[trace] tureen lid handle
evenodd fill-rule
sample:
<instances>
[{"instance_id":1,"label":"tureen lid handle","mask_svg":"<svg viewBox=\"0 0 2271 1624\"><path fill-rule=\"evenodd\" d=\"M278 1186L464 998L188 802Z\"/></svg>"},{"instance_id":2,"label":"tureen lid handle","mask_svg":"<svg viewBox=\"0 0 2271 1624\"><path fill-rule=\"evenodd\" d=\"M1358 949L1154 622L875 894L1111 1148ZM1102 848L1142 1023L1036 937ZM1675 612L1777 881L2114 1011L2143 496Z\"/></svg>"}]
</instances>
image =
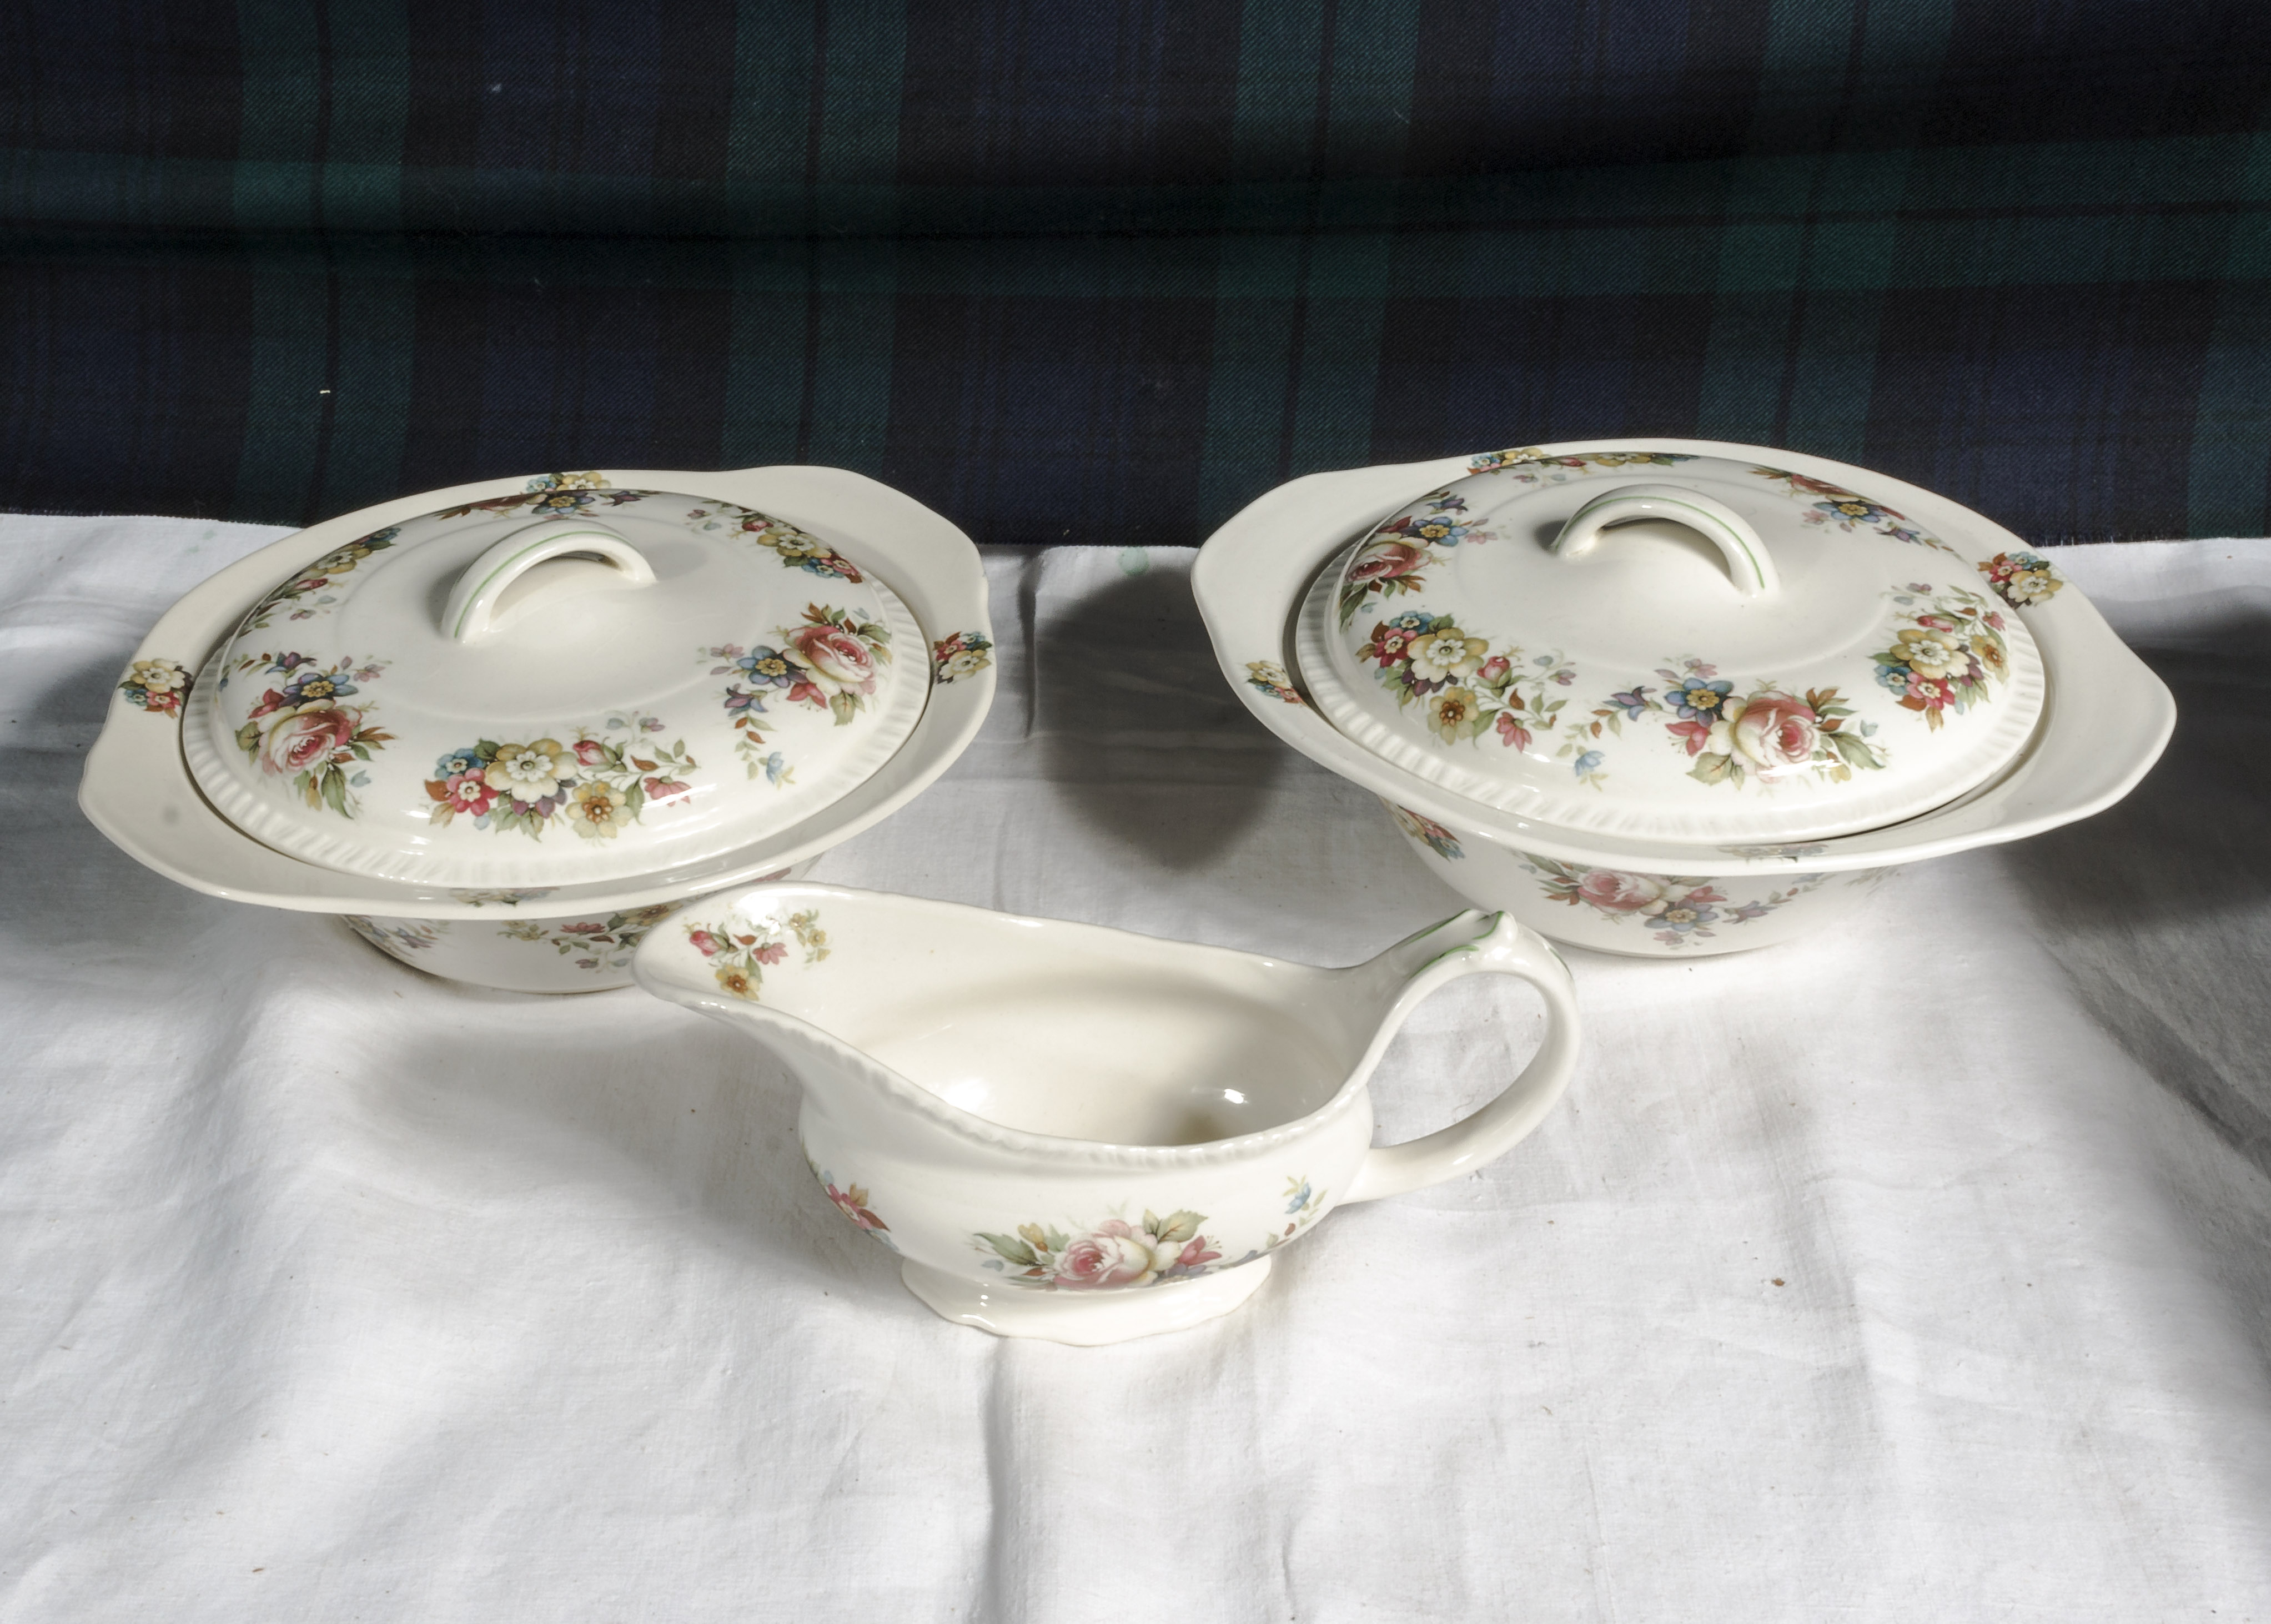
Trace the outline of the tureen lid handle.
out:
<instances>
[{"instance_id":1,"label":"tureen lid handle","mask_svg":"<svg viewBox=\"0 0 2271 1624\"><path fill-rule=\"evenodd\" d=\"M1731 506L1682 485L1632 483L1609 490L1586 503L1567 521L1548 548L1555 554L1574 558L1590 550L1605 529L1621 522L1643 518L1666 518L1692 529L1719 548L1737 592L1744 597L1771 595L1780 589L1776 564L1754 527Z\"/></svg>"},{"instance_id":2,"label":"tureen lid handle","mask_svg":"<svg viewBox=\"0 0 2271 1624\"><path fill-rule=\"evenodd\" d=\"M469 564L457 579L442 614L442 630L460 642L478 641L537 601L599 585L629 587L650 585L656 578L649 562L629 541L614 530L587 523L542 521L507 534ZM595 559L599 565L564 563L522 584L532 570L559 561Z\"/></svg>"}]
</instances>

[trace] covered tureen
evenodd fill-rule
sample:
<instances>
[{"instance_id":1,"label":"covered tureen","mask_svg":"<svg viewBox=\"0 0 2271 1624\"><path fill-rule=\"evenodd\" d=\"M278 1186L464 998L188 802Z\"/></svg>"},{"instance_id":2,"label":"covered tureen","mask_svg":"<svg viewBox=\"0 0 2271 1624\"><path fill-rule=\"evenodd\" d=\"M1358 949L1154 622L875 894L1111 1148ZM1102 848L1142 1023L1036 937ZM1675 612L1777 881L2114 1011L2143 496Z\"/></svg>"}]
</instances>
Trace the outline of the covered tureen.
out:
<instances>
[{"instance_id":1,"label":"covered tureen","mask_svg":"<svg viewBox=\"0 0 2271 1624\"><path fill-rule=\"evenodd\" d=\"M525 990L583 990L629 982L629 954L653 925L693 895L792 868L893 809L945 770L982 719L993 683L982 571L972 543L942 518L875 481L834 469L771 468L726 473L556 473L413 498L312 527L229 568L182 600L138 650L86 767L81 802L97 825L138 859L200 890L275 905L335 912L390 954L444 974Z\"/></svg>"},{"instance_id":2,"label":"covered tureen","mask_svg":"<svg viewBox=\"0 0 2271 1624\"><path fill-rule=\"evenodd\" d=\"M1708 442L1649 440L1544 447L1299 480L1265 496L1219 531L1202 554L1194 579L1220 659L1250 708L1297 749L1381 794L1407 841L1456 889L1565 941L1623 952L1694 954L1761 946L1828 921L1896 862L2034 832L2095 811L2126 792L2158 756L2174 719L2170 695L2047 560L1980 515L1898 480L1797 453Z\"/></svg>"}]
</instances>

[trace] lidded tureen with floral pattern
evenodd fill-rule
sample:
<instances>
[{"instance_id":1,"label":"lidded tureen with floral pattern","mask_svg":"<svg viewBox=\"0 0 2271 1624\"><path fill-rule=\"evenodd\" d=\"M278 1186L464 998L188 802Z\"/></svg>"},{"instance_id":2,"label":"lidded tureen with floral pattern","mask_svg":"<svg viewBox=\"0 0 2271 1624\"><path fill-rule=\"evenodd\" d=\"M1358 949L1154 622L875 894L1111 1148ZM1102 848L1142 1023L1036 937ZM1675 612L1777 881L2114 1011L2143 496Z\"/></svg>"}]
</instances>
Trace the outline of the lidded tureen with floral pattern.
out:
<instances>
[{"instance_id":1,"label":"lidded tureen with floral pattern","mask_svg":"<svg viewBox=\"0 0 2271 1624\"><path fill-rule=\"evenodd\" d=\"M905 742L923 711L930 674L922 632L897 594L855 556L797 526L733 503L659 490L564 485L471 502L371 531L302 568L263 595L203 667L184 713L183 751L200 790L222 816L275 850L342 873L473 888L571 884L654 874L748 846L826 808L870 777Z\"/></svg>"},{"instance_id":2,"label":"lidded tureen with floral pattern","mask_svg":"<svg viewBox=\"0 0 2271 1624\"><path fill-rule=\"evenodd\" d=\"M689 901L729 885L800 875L823 853L907 805L951 765L982 726L995 685L985 568L967 535L906 495L848 470L787 465L720 471L591 470L492 480L398 498L320 522L227 564L168 609L131 654L81 778L79 803L93 824L137 860L188 887L235 901L338 916L356 935L394 958L443 977L521 992L571 993L626 986L638 943Z\"/></svg>"},{"instance_id":3,"label":"lidded tureen with floral pattern","mask_svg":"<svg viewBox=\"0 0 2271 1624\"><path fill-rule=\"evenodd\" d=\"M1194 590L1225 674L1257 719L1298 751L1379 796L1404 846L1453 890L1564 942L1627 955L1692 957L1764 947L1817 929L1859 907L1896 865L2027 837L2102 810L2129 791L2161 753L2174 724L2171 696L2051 561L1984 515L1898 478L1797 451L1653 436L1547 445L1308 475L1269 491L1216 532L1194 565Z\"/></svg>"},{"instance_id":4,"label":"lidded tureen with floral pattern","mask_svg":"<svg viewBox=\"0 0 2271 1624\"><path fill-rule=\"evenodd\" d=\"M1880 827L1940 805L1984 782L2024 747L2044 704L2044 667L2029 632L1955 550L1898 509L1814 475L1718 456L1608 452L1565 461L1510 459L1485 466L1411 503L1351 544L1312 587L1297 633L1299 664L1316 705L1351 741L1461 797L1568 830L1681 840L1803 840Z\"/></svg>"}]
</instances>

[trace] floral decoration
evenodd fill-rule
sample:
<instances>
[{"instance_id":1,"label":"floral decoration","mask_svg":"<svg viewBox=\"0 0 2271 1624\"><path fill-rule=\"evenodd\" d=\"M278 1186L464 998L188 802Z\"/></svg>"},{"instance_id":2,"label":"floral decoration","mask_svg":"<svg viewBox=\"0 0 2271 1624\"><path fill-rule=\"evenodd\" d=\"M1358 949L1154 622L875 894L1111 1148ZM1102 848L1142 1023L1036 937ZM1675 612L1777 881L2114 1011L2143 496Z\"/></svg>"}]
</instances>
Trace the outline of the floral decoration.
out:
<instances>
[{"instance_id":1,"label":"floral decoration","mask_svg":"<svg viewBox=\"0 0 2271 1624\"><path fill-rule=\"evenodd\" d=\"M1605 470L1631 467L1670 466L1695 458L1694 454L1655 451L1606 451L1548 455L1533 447L1481 454L1469 461L1470 473L1478 473L1515 471L1513 477L1521 483L1559 482L1590 468Z\"/></svg>"},{"instance_id":2,"label":"floral decoration","mask_svg":"<svg viewBox=\"0 0 2271 1624\"><path fill-rule=\"evenodd\" d=\"M241 657L228 668L231 678L253 672L282 681L266 689L235 735L236 743L265 775L285 778L311 808L329 808L345 817L354 817L359 802L354 792L369 781L357 764L367 762L394 736L369 724L373 705L342 703L380 675L388 660L340 660L328 666L294 651L279 655L262 653Z\"/></svg>"},{"instance_id":3,"label":"floral decoration","mask_svg":"<svg viewBox=\"0 0 2271 1624\"><path fill-rule=\"evenodd\" d=\"M1373 665L1379 682L1395 695L1399 707L1421 704L1427 729L1446 745L1492 734L1502 747L1526 751L1538 734L1554 731L1567 700L1549 692L1548 684L1567 689L1576 680L1575 669L1560 653L1530 656L1515 645L1493 652L1486 639L1471 635L1452 615L1409 611L1377 624L1356 657ZM1583 723L1575 723L1556 757L1570 760L1579 782L1598 788L1605 780L1601 752L1588 746Z\"/></svg>"},{"instance_id":4,"label":"floral decoration","mask_svg":"<svg viewBox=\"0 0 2271 1624\"><path fill-rule=\"evenodd\" d=\"M2036 552L2001 553L1976 565L1997 594L2014 608L2047 601L2065 585L2050 561Z\"/></svg>"},{"instance_id":5,"label":"floral decoration","mask_svg":"<svg viewBox=\"0 0 2271 1624\"><path fill-rule=\"evenodd\" d=\"M1955 550L1898 510L1815 476L1756 466L1747 472L1781 488L1783 494L1803 507L1800 522L1850 532L1865 531L1953 554ZM1672 466L1696 458L1695 454L1649 451L1581 452L1547 457L1534 448L1489 453L1470 460L1470 472L1503 473L1523 483L1558 483L1586 473L1635 467Z\"/></svg>"},{"instance_id":6,"label":"floral decoration","mask_svg":"<svg viewBox=\"0 0 2271 1624\"><path fill-rule=\"evenodd\" d=\"M2007 682L2009 669L2003 615L1984 598L1959 587L1932 597L1929 584L1914 584L1907 592L1893 593L1893 601L1904 609L1889 645L1876 654L1878 681L1902 707L1920 713L1933 731L1943 727L1947 712L1962 713L1992 698L1990 682Z\"/></svg>"},{"instance_id":7,"label":"floral decoration","mask_svg":"<svg viewBox=\"0 0 2271 1624\"><path fill-rule=\"evenodd\" d=\"M421 920L399 921L383 925L365 915L347 914L341 916L345 923L367 942L392 956L407 959L413 954L433 948L450 927L450 921Z\"/></svg>"},{"instance_id":8,"label":"floral decoration","mask_svg":"<svg viewBox=\"0 0 2271 1624\"><path fill-rule=\"evenodd\" d=\"M1471 474L1491 472L1501 467L1538 460L1544 455L1536 446L1503 450L1478 454L1469 460L1468 468Z\"/></svg>"},{"instance_id":9,"label":"floral decoration","mask_svg":"<svg viewBox=\"0 0 2271 1624\"><path fill-rule=\"evenodd\" d=\"M130 704L150 712L180 719L182 704L194 678L183 666L169 659L159 659L134 661L117 686Z\"/></svg>"},{"instance_id":10,"label":"floral decoration","mask_svg":"<svg viewBox=\"0 0 2271 1624\"><path fill-rule=\"evenodd\" d=\"M451 519L477 512L509 513L523 510L538 518L576 518L596 507L616 508L644 499L658 493L613 488L597 470L579 473L557 473L540 475L529 480L522 492L473 503L442 512L438 517Z\"/></svg>"},{"instance_id":11,"label":"floral decoration","mask_svg":"<svg viewBox=\"0 0 2271 1624\"><path fill-rule=\"evenodd\" d=\"M293 578L273 589L255 605L240 627L240 631L270 628L276 610L291 604L290 621L306 621L337 602L335 596L323 590L374 554L391 548L401 526L387 526L350 542L307 566Z\"/></svg>"},{"instance_id":12,"label":"floral decoration","mask_svg":"<svg viewBox=\"0 0 2271 1624\"><path fill-rule=\"evenodd\" d=\"M689 510L686 519L697 532L729 531L775 553L784 566L856 584L865 579L859 569L830 545L789 524L749 509L722 502Z\"/></svg>"},{"instance_id":13,"label":"floral decoration","mask_svg":"<svg viewBox=\"0 0 2271 1624\"><path fill-rule=\"evenodd\" d=\"M992 664L993 641L979 631L957 632L934 644L932 652L936 682L945 684L976 674Z\"/></svg>"},{"instance_id":14,"label":"floral decoration","mask_svg":"<svg viewBox=\"0 0 2271 1624\"><path fill-rule=\"evenodd\" d=\"M449 893L453 900L477 907L492 905L515 906L551 895L556 887L510 889L451 888Z\"/></svg>"},{"instance_id":15,"label":"floral decoration","mask_svg":"<svg viewBox=\"0 0 2271 1624\"><path fill-rule=\"evenodd\" d=\"M1491 541L1495 536L1468 521L1464 496L1446 489L1423 499L1426 512L1402 515L1375 531L1344 573L1338 600L1340 624L1347 628L1360 606L1374 597L1384 599L1419 590L1425 584L1424 569L1436 559L1436 550Z\"/></svg>"},{"instance_id":16,"label":"floral decoration","mask_svg":"<svg viewBox=\"0 0 2271 1624\"><path fill-rule=\"evenodd\" d=\"M894 1252L898 1249L885 1221L874 1211L868 1191L854 1181L840 1187L835 1182L832 1172L822 1170L808 1155L807 1161L815 1179L822 1183L828 1198L839 1212L857 1228Z\"/></svg>"},{"instance_id":17,"label":"floral decoration","mask_svg":"<svg viewBox=\"0 0 2271 1624\"><path fill-rule=\"evenodd\" d=\"M1716 667L1690 657L1656 671L1664 689L1636 682L1593 711L1588 732L1621 734L1624 722L1663 719L1667 735L1694 761L1687 775L1705 784L1729 783L1739 787L1753 775L1767 784L1807 771L1836 782L1849 779L1856 770L1881 770L1888 759L1882 748L1871 741L1877 725L1864 719L1853 726L1854 711L1834 686L1792 695L1774 682L1754 682L1747 694L1737 694L1735 682L1719 676Z\"/></svg>"},{"instance_id":18,"label":"floral decoration","mask_svg":"<svg viewBox=\"0 0 2271 1624\"><path fill-rule=\"evenodd\" d=\"M1582 904L1612 922L1640 919L1658 943L1674 950L1716 935L1713 926L1731 927L1761 918L1825 883L1829 876L1817 874L1795 875L1786 887L1768 891L1762 899L1734 903L1720 887L1721 882L1701 877L1647 875L1579 865L1523 853L1523 864L1538 876L1547 898L1575 906Z\"/></svg>"},{"instance_id":19,"label":"floral decoration","mask_svg":"<svg viewBox=\"0 0 2271 1624\"><path fill-rule=\"evenodd\" d=\"M1183 1209L1162 1217L1146 1209L1140 1223L1115 1218L1069 1231L1028 1222L1009 1235L979 1232L972 1237L972 1245L987 1255L983 1265L1030 1289L1087 1291L1146 1287L1211 1273L1264 1256L1302 1232L1324 1211L1323 1194L1305 1177L1289 1177L1284 1193L1286 1222L1240 1257L1225 1261L1218 1243L1202 1232L1208 1220L1203 1214Z\"/></svg>"},{"instance_id":20,"label":"floral decoration","mask_svg":"<svg viewBox=\"0 0 2271 1624\"><path fill-rule=\"evenodd\" d=\"M1301 704L1305 702L1292 682L1290 674L1280 662L1264 660L1247 662L1248 685L1286 704Z\"/></svg>"},{"instance_id":21,"label":"floral decoration","mask_svg":"<svg viewBox=\"0 0 2271 1624\"><path fill-rule=\"evenodd\" d=\"M808 604L802 625L780 629L774 644L746 648L732 643L697 650L702 657L726 661L713 667L711 674L732 677L721 701L737 734L736 748L752 778L762 775L777 786L793 782L793 768L780 751L765 749L767 739L756 719L769 714L768 700L786 705L801 704L833 714L837 726L849 724L875 692L881 668L891 660L890 629L879 622L862 620L853 611Z\"/></svg>"},{"instance_id":22,"label":"floral decoration","mask_svg":"<svg viewBox=\"0 0 2271 1624\"><path fill-rule=\"evenodd\" d=\"M1439 857L1447 860L1463 860L1464 853L1458 838L1444 826L1411 809L1382 801L1406 835L1423 843Z\"/></svg>"},{"instance_id":23,"label":"floral decoration","mask_svg":"<svg viewBox=\"0 0 2271 1624\"><path fill-rule=\"evenodd\" d=\"M574 959L575 966L581 970L619 969L628 965L636 949L654 927L677 911L682 904L673 902L610 913L605 920L551 926L538 920L517 920L499 927L499 935L510 939L552 945L560 956L582 955Z\"/></svg>"},{"instance_id":24,"label":"floral decoration","mask_svg":"<svg viewBox=\"0 0 2271 1624\"><path fill-rule=\"evenodd\" d=\"M781 965L788 957L790 937L804 950L804 964L815 964L829 956L828 940L816 909L794 913L784 924L767 921L755 929L738 929L727 925L690 923L686 927L689 943L708 961L720 988L733 997L758 1002L765 969Z\"/></svg>"},{"instance_id":25,"label":"floral decoration","mask_svg":"<svg viewBox=\"0 0 2271 1624\"><path fill-rule=\"evenodd\" d=\"M428 822L437 829L466 816L477 828L495 832L516 831L533 839L562 822L580 838L610 840L637 822L647 805L669 803L690 793L691 786L679 775L697 768L681 739L666 747L640 736L664 732L665 723L652 716L632 712L609 715L599 732L578 728L572 741L547 736L524 741L481 740L441 756L424 788L433 801Z\"/></svg>"},{"instance_id":26,"label":"floral decoration","mask_svg":"<svg viewBox=\"0 0 2271 1624\"><path fill-rule=\"evenodd\" d=\"M1019 1225L1014 1234L977 1233L974 1243L995 1255L986 1264L1020 1284L1041 1290L1106 1290L1147 1286L1210 1273L1224 1255L1215 1242L1201 1233L1205 1216L1185 1209L1162 1217L1146 1210L1140 1225L1111 1218L1074 1233L1030 1222Z\"/></svg>"},{"instance_id":27,"label":"floral decoration","mask_svg":"<svg viewBox=\"0 0 2271 1624\"><path fill-rule=\"evenodd\" d=\"M805 953L804 963L810 965L827 958L830 952L826 931L818 925L817 910L803 910L790 915L786 922L790 931Z\"/></svg>"},{"instance_id":28,"label":"floral decoration","mask_svg":"<svg viewBox=\"0 0 2271 1624\"><path fill-rule=\"evenodd\" d=\"M1903 513L1831 482L1794 472L1765 467L1753 467L1750 473L1782 487L1792 500L1805 504L1799 518L1803 523L1835 528L1846 532L1866 531L1905 542L1953 553L1955 549L1920 528Z\"/></svg>"}]
</instances>

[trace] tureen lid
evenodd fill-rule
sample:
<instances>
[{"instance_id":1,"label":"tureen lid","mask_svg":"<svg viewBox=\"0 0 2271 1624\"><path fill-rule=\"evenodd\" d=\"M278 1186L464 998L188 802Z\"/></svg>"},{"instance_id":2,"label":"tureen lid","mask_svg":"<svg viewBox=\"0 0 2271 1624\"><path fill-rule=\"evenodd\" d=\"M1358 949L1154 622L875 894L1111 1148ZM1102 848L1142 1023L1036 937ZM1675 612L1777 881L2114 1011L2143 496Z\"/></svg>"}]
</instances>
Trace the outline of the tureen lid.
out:
<instances>
[{"instance_id":1,"label":"tureen lid","mask_svg":"<svg viewBox=\"0 0 2271 1624\"><path fill-rule=\"evenodd\" d=\"M527 490L391 525L342 547L262 596L193 684L182 747L199 788L223 816L264 843L312 863L357 875L465 886L554 885L656 874L762 839L838 800L888 762L921 715L929 681L920 626L890 589L832 541L739 505L681 493L610 488L596 475L531 480Z\"/></svg>"},{"instance_id":2,"label":"tureen lid","mask_svg":"<svg viewBox=\"0 0 2271 1624\"><path fill-rule=\"evenodd\" d=\"M1975 567L1950 544L1884 503L1809 475L1718 457L1639 451L1509 455L1411 503L1349 548L1315 581L1295 638L1302 674L1320 710L1344 734L1379 756L1469 799L1573 830L1681 840L1811 838L1872 829L1927 811L1979 786L2024 749L2044 703L2043 663L2025 626L1982 591Z\"/></svg>"}]
</instances>

